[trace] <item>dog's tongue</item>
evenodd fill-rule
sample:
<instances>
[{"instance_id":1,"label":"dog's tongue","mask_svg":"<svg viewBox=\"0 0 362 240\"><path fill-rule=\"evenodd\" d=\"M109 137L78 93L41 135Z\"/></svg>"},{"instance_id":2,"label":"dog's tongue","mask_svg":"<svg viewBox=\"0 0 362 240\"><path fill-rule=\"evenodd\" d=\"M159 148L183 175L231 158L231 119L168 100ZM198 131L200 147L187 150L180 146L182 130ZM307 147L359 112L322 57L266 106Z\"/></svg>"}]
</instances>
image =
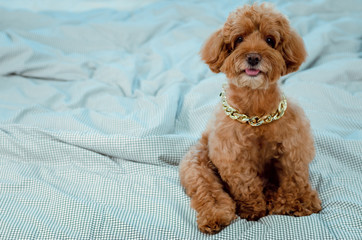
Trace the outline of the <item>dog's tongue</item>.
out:
<instances>
[{"instance_id":1,"label":"dog's tongue","mask_svg":"<svg viewBox=\"0 0 362 240\"><path fill-rule=\"evenodd\" d=\"M246 68L248 69L245 69L246 74L250 76L255 76L261 71L257 69L252 69Z\"/></svg>"}]
</instances>

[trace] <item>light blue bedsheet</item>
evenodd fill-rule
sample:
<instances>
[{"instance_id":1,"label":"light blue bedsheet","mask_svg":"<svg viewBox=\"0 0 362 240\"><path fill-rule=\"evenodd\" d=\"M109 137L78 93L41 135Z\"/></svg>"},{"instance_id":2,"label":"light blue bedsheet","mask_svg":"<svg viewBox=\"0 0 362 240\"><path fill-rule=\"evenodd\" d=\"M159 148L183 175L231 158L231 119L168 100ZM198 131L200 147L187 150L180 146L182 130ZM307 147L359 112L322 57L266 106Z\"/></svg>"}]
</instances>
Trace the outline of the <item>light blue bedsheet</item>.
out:
<instances>
[{"instance_id":1,"label":"light blue bedsheet","mask_svg":"<svg viewBox=\"0 0 362 240\"><path fill-rule=\"evenodd\" d=\"M323 212L306 217L266 216L255 223L239 218L217 235L211 236L203 234L197 229L195 213L179 182L178 164L188 149L200 136L215 106L221 102L218 96L226 76L213 74L200 59L198 52L206 38L223 24L229 12L248 1L168 1L154 0L132 1L93 1L51 0L37 1L15 0L0 2L0 239L265 239L362 239L362 1L356 0L273 1L277 8L289 17L291 23L303 37L309 56L300 71L284 78L282 88L287 96L299 102L310 119L316 143L317 156L310 166L310 178L322 201Z\"/></svg>"}]
</instances>

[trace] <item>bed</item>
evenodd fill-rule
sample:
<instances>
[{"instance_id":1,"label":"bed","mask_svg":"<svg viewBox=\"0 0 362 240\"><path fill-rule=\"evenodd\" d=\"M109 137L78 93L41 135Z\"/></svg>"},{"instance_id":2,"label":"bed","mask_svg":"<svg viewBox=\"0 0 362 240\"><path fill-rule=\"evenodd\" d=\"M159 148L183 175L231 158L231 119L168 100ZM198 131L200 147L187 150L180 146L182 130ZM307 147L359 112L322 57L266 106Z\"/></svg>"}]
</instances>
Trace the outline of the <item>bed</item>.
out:
<instances>
[{"instance_id":1,"label":"bed","mask_svg":"<svg viewBox=\"0 0 362 240\"><path fill-rule=\"evenodd\" d=\"M161 0L119 1L84 0L40 1L13 0L0 2L0 239L362 239L362 1L355 0L272 1L280 11L287 15L292 25L303 37L309 56L299 71L282 79L281 86L286 95L298 101L311 121L316 147L316 156L310 166L310 182L320 195L323 211L307 217L268 216L254 222L238 218L218 234L212 236L201 233L197 228L195 211L190 206L190 200L179 183L178 165L182 157L199 138L215 106L220 103L219 93L226 77L221 74L213 74L200 59L198 52L208 36L223 24L229 12L248 1L197 1L165 1Z\"/></svg>"}]
</instances>

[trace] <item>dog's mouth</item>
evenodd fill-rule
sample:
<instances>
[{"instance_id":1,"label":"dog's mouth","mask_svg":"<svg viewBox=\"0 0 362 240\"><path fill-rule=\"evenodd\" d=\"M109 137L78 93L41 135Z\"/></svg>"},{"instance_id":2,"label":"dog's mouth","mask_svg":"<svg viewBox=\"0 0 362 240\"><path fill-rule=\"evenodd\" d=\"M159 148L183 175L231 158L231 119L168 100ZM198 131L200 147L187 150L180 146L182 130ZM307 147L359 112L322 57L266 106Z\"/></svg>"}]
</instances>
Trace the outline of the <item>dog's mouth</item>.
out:
<instances>
[{"instance_id":1,"label":"dog's mouth","mask_svg":"<svg viewBox=\"0 0 362 240\"><path fill-rule=\"evenodd\" d=\"M251 68L247 68L246 67L245 72L248 76L254 77L258 75L261 71L258 69Z\"/></svg>"}]
</instances>

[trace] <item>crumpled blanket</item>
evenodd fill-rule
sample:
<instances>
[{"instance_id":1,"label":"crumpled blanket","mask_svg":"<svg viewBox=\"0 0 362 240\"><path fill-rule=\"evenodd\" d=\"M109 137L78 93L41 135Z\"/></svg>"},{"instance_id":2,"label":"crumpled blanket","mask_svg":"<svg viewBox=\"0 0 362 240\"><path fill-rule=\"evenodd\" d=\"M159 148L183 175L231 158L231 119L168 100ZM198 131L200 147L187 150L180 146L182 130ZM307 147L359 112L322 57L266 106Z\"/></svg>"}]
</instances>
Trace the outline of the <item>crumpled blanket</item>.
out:
<instances>
[{"instance_id":1,"label":"crumpled blanket","mask_svg":"<svg viewBox=\"0 0 362 240\"><path fill-rule=\"evenodd\" d=\"M184 1L148 0L136 1L32 1L16 0L0 2L0 239L209 239L362 239L362 41L362 3L358 0L273 1L277 8L289 17L292 25L303 37L308 53L308 58L299 71L282 79L281 86L286 95L300 103L311 121L317 153L310 167L311 184L320 194L323 210L308 217L268 216L253 223L239 218L217 235L209 236L197 230L196 215L179 182L178 164L188 149L200 136L216 105L220 103L219 93L226 76L213 74L200 59L198 53L206 38L223 24L229 12L248 1Z\"/></svg>"}]
</instances>

